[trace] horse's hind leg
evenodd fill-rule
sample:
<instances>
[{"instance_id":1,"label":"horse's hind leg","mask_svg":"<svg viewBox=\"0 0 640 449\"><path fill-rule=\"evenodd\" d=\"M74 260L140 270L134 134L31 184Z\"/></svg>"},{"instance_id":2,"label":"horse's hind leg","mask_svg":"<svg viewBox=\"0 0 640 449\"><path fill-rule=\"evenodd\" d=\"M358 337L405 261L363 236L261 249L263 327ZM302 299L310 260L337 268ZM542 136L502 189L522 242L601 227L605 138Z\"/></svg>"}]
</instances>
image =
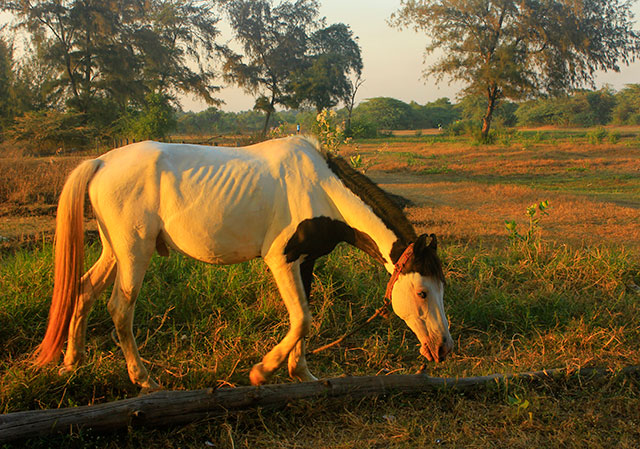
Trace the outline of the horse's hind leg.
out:
<instances>
[{"instance_id":1,"label":"horse's hind leg","mask_svg":"<svg viewBox=\"0 0 640 449\"><path fill-rule=\"evenodd\" d=\"M116 269L116 262L110 246L103 238L103 247L101 255L98 260L84 275L81 280L80 286L80 290L75 309L70 322L69 327L67 350L64 357L64 366L60 371L61 373L73 370L81 363L85 352L87 321L90 310L96 299L104 289L114 281Z\"/></svg>"},{"instance_id":2,"label":"horse's hind leg","mask_svg":"<svg viewBox=\"0 0 640 449\"><path fill-rule=\"evenodd\" d=\"M144 275L154 250L154 242L138 241L136 246L140 247L124 255L118 255L117 273L112 294L107 306L114 323L121 348L124 354L130 379L133 383L150 390L159 388L158 384L150 377L140 357L133 333L133 322L135 302L141 287Z\"/></svg>"},{"instance_id":3,"label":"horse's hind leg","mask_svg":"<svg viewBox=\"0 0 640 449\"><path fill-rule=\"evenodd\" d=\"M299 340L288 356L288 369L290 377L302 381L312 381L317 380L309 370L307 364L305 355L306 351L306 346L304 338ZM311 294L311 287L313 276L313 271L315 259L306 259L300 266L301 279L302 281L305 293L307 299L309 299Z\"/></svg>"},{"instance_id":4,"label":"horse's hind leg","mask_svg":"<svg viewBox=\"0 0 640 449\"><path fill-rule=\"evenodd\" d=\"M288 369L290 377L303 382L314 381L318 379L310 372L305 358L306 347L305 340L301 338L289 354L288 361Z\"/></svg>"}]
</instances>

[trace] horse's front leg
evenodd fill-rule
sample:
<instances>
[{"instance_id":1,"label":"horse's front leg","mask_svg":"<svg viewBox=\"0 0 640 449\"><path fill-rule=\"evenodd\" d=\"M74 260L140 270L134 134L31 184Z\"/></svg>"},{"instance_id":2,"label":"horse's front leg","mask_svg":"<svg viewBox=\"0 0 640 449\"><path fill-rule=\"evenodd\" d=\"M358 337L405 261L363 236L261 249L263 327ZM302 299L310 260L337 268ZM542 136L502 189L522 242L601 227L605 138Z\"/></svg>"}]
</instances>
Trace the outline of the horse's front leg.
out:
<instances>
[{"instance_id":1,"label":"horse's front leg","mask_svg":"<svg viewBox=\"0 0 640 449\"><path fill-rule=\"evenodd\" d=\"M275 259L264 258L273 274L280 293L289 313L290 325L289 331L282 341L278 344L263 358L262 362L253 366L250 375L252 385L259 385L265 383L274 371L281 366L290 353L296 348L293 356L294 364L293 376L297 377L303 380L310 380L314 379L306 367L304 360L304 345L302 341L309 331L311 318L300 273L300 262L287 263L281 256ZM302 360L302 365L297 361Z\"/></svg>"}]
</instances>

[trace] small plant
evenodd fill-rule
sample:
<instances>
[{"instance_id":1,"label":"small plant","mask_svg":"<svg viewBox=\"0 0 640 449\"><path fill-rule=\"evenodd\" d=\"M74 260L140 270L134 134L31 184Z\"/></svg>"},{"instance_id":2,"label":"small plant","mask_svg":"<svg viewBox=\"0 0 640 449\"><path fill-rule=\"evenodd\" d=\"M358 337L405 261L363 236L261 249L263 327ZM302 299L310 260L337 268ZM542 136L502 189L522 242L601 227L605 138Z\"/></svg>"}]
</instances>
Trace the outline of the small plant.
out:
<instances>
[{"instance_id":1,"label":"small plant","mask_svg":"<svg viewBox=\"0 0 640 449\"><path fill-rule=\"evenodd\" d=\"M522 234L518 232L516 220L505 221L505 226L509 234L509 238L513 243L522 242L528 245L535 245L539 243L539 237L540 231L539 224L540 220L543 215L548 215L549 201L546 200L536 204L533 204L527 208L526 213L529 219L529 226L526 232Z\"/></svg>"},{"instance_id":2,"label":"small plant","mask_svg":"<svg viewBox=\"0 0 640 449\"><path fill-rule=\"evenodd\" d=\"M603 127L600 127L587 133L587 138L589 143L592 144L598 144L600 143L607 137L608 133Z\"/></svg>"},{"instance_id":3,"label":"small plant","mask_svg":"<svg viewBox=\"0 0 640 449\"><path fill-rule=\"evenodd\" d=\"M289 135L286 130L285 125L285 123L280 123L278 126L274 127L269 130L269 138L275 139L276 138L285 137Z\"/></svg>"},{"instance_id":4,"label":"small plant","mask_svg":"<svg viewBox=\"0 0 640 449\"><path fill-rule=\"evenodd\" d=\"M615 144L619 142L621 135L619 131L613 131L608 134L608 140L611 144Z\"/></svg>"},{"instance_id":5,"label":"small plant","mask_svg":"<svg viewBox=\"0 0 640 449\"><path fill-rule=\"evenodd\" d=\"M349 161L351 165L354 169L358 170L362 168L364 164L362 158L360 154L356 154L355 156L350 156Z\"/></svg>"},{"instance_id":6,"label":"small plant","mask_svg":"<svg viewBox=\"0 0 640 449\"><path fill-rule=\"evenodd\" d=\"M316 117L316 121L313 128L315 133L323 147L330 153L337 154L338 151L341 145L348 143L349 139L345 135L345 131L343 123L338 123L337 118L337 113L333 110L323 109Z\"/></svg>"}]
</instances>

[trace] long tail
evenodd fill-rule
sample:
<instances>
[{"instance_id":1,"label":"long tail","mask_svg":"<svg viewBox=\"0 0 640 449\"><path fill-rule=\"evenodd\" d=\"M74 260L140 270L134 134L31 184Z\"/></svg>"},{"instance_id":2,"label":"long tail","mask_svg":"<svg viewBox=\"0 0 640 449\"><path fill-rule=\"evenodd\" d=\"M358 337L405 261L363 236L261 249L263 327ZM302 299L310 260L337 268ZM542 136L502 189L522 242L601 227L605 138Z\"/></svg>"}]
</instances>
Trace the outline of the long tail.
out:
<instances>
[{"instance_id":1,"label":"long tail","mask_svg":"<svg viewBox=\"0 0 640 449\"><path fill-rule=\"evenodd\" d=\"M84 245L84 236L83 217L85 196L89 182L103 162L98 159L83 162L71 172L65 184L59 198L56 221L54 287L47 328L44 338L36 350L34 363L38 366L42 366L58 358L67 337L70 320L76 305L83 267Z\"/></svg>"}]
</instances>

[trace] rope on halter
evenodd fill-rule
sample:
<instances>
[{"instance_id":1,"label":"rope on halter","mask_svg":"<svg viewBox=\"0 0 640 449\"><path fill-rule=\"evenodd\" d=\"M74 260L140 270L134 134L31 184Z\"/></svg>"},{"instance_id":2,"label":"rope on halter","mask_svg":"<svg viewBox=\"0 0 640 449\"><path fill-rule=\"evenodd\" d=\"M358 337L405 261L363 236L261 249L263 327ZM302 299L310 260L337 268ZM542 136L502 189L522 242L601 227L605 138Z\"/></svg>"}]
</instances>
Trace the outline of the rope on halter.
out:
<instances>
[{"instance_id":1,"label":"rope on halter","mask_svg":"<svg viewBox=\"0 0 640 449\"><path fill-rule=\"evenodd\" d=\"M391 304L392 291L396 281L409 260L413 255L413 243L411 243L405 250L394 266L394 271L387 285L383 305L375 311L373 315L364 322L351 331L345 334L338 339L328 344L315 349L309 353L311 354L315 354L337 345L363 328L380 315L386 318L390 317L388 308Z\"/></svg>"}]
</instances>

